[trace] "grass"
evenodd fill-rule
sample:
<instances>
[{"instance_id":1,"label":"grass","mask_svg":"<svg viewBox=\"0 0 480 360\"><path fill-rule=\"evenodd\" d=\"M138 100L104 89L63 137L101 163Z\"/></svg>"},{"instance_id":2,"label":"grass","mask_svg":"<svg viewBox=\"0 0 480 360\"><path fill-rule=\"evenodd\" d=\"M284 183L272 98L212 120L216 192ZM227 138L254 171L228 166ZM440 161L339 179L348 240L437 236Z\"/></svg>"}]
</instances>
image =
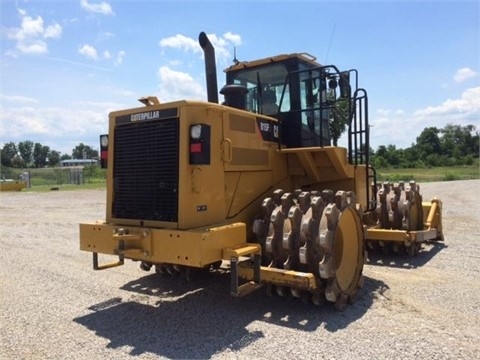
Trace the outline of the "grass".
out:
<instances>
[{"instance_id":1,"label":"grass","mask_svg":"<svg viewBox=\"0 0 480 360\"><path fill-rule=\"evenodd\" d=\"M93 189L97 189L101 190L106 188L106 182L96 182L94 183L89 183L77 185L72 184L56 185L34 185L30 188L22 191L45 192L50 191L54 191L53 189L61 191L89 190Z\"/></svg>"},{"instance_id":2,"label":"grass","mask_svg":"<svg viewBox=\"0 0 480 360\"><path fill-rule=\"evenodd\" d=\"M462 166L440 167L421 169L412 168L406 169L377 169L377 181L407 181L414 180L418 182L448 181L463 180L480 179L480 167L475 165L476 166Z\"/></svg>"}]
</instances>

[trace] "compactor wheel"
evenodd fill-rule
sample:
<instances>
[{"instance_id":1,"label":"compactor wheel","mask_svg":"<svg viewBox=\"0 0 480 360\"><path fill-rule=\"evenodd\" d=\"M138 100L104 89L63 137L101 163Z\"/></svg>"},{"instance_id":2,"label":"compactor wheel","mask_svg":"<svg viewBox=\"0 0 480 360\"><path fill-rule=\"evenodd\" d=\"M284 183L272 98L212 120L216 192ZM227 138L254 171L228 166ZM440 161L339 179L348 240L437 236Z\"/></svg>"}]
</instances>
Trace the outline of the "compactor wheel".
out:
<instances>
[{"instance_id":1,"label":"compactor wheel","mask_svg":"<svg viewBox=\"0 0 480 360\"><path fill-rule=\"evenodd\" d=\"M377 184L374 188L377 188L377 207L373 216L374 221L379 229L414 231L423 229L423 215L422 198L419 185L415 181L411 181L407 184L401 182L397 183L385 182L381 185ZM393 253L407 253L411 255L416 255L420 249L421 244L414 242L411 245L407 244L396 243L392 241L369 241L368 247L373 250L381 250L384 254L389 255Z\"/></svg>"},{"instance_id":2,"label":"compactor wheel","mask_svg":"<svg viewBox=\"0 0 480 360\"><path fill-rule=\"evenodd\" d=\"M320 221L319 242L323 253L323 257L319 264L319 275L326 283L325 296L327 300L334 303L336 308L340 310L344 308L347 302L352 304L358 290L363 284L363 277L362 273L365 260L365 233L362 221L356 208L355 196L353 192L338 191L336 195L335 203L328 204Z\"/></svg>"},{"instance_id":3,"label":"compactor wheel","mask_svg":"<svg viewBox=\"0 0 480 360\"><path fill-rule=\"evenodd\" d=\"M254 224L254 230L267 258L271 259L269 266L279 268L314 273L318 289L310 294L296 289L290 289L290 294L303 300L310 299L315 304L322 304L326 300L335 304L336 309L343 309L346 304L353 302L358 289L363 283L362 271L365 260L365 232L354 193L341 191L335 194L330 190L307 192L296 191L292 194L277 190L272 198L265 199L262 206L263 214ZM285 295L287 289L276 287L276 294ZM267 286L269 293L273 293L274 286Z\"/></svg>"},{"instance_id":4,"label":"compactor wheel","mask_svg":"<svg viewBox=\"0 0 480 360\"><path fill-rule=\"evenodd\" d=\"M413 231L422 229L423 223L423 219L422 198L420 194L420 190L418 185L415 181L411 181L407 186L403 181L396 184L386 182L379 189L377 193L377 206L376 213L379 224L381 228Z\"/></svg>"}]
</instances>

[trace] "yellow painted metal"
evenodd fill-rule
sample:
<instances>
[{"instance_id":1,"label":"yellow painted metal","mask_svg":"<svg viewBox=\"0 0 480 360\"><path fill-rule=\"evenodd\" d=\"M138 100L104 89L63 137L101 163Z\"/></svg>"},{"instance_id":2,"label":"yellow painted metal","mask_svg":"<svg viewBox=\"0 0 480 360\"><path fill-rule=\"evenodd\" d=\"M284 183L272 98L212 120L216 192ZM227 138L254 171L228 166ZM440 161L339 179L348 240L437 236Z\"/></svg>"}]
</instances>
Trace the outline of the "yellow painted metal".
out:
<instances>
[{"instance_id":1,"label":"yellow painted metal","mask_svg":"<svg viewBox=\"0 0 480 360\"><path fill-rule=\"evenodd\" d=\"M245 244L236 246L232 248L229 248L223 249L223 259L225 260L229 260L233 257L238 259L238 258L255 254L261 254L261 246L258 244L247 243Z\"/></svg>"},{"instance_id":2,"label":"yellow painted metal","mask_svg":"<svg viewBox=\"0 0 480 360\"><path fill-rule=\"evenodd\" d=\"M433 198L430 203L426 202L422 203L424 218L424 228L429 229L435 228L437 233L437 238L443 241L442 217L442 202L437 198Z\"/></svg>"},{"instance_id":3,"label":"yellow painted metal","mask_svg":"<svg viewBox=\"0 0 480 360\"><path fill-rule=\"evenodd\" d=\"M367 240L382 241L402 242L407 245L413 242L423 242L433 240L443 240L442 223L441 224L442 216L442 204L440 200L435 198L428 202L422 202L424 220L423 229L414 231L388 229L376 228L374 227L367 229Z\"/></svg>"},{"instance_id":4,"label":"yellow painted metal","mask_svg":"<svg viewBox=\"0 0 480 360\"><path fill-rule=\"evenodd\" d=\"M112 165L107 169L107 203L106 222L131 226L142 226L150 228L187 229L216 224L239 222L249 223L259 209L261 199L275 187L288 183L287 166L285 156L277 152L277 143L273 141L264 141L256 119L262 117L276 123L276 119L261 116L222 105L192 101L177 101L164 104L160 103L148 106L148 111L159 111L167 109L175 109L179 118L179 136L178 213L178 222L170 222L114 218L111 205L115 199L114 175L113 170L114 166L116 118L145 111L145 107L133 108L109 113L109 140L108 163ZM207 124L211 127L210 165L189 165L189 129L191 124ZM199 207L207 211L198 211Z\"/></svg>"},{"instance_id":5,"label":"yellow painted metal","mask_svg":"<svg viewBox=\"0 0 480 360\"><path fill-rule=\"evenodd\" d=\"M338 222L333 243L333 262L335 275L335 279L341 291L348 292L352 291L351 287L356 287L358 283L358 277L361 276L361 269L359 274L359 269L363 268L365 249L364 250L365 243L363 229L363 225L359 216L353 206L343 210Z\"/></svg>"},{"instance_id":6,"label":"yellow painted metal","mask_svg":"<svg viewBox=\"0 0 480 360\"><path fill-rule=\"evenodd\" d=\"M248 282L240 285L239 284L237 291L231 295L238 297L241 297L249 294L261 287L261 284L256 284L255 282L251 281Z\"/></svg>"},{"instance_id":7,"label":"yellow painted metal","mask_svg":"<svg viewBox=\"0 0 480 360\"><path fill-rule=\"evenodd\" d=\"M222 249L234 247L245 242L246 236L246 228L244 223L237 223L205 229L192 229L187 231L114 225L99 222L90 224L80 224L80 249L91 252L115 255L122 255L126 258L154 263L166 263L198 267L203 267L209 264L222 260L223 256Z\"/></svg>"},{"instance_id":8,"label":"yellow painted metal","mask_svg":"<svg viewBox=\"0 0 480 360\"><path fill-rule=\"evenodd\" d=\"M5 180L0 180L0 191L20 191L25 188L26 188L26 183L22 181L8 180L9 179Z\"/></svg>"},{"instance_id":9,"label":"yellow painted metal","mask_svg":"<svg viewBox=\"0 0 480 360\"><path fill-rule=\"evenodd\" d=\"M100 266L104 268L119 265L123 258L142 261L152 264L174 264L201 268L218 261L236 259L262 253L260 245L251 243L252 239L249 227L261 210L261 203L264 198L270 197L274 189L284 189L287 193L300 188L311 190L332 189L334 194L339 190L354 192L361 211L367 209L367 168L363 165L354 166L348 163L346 149L333 146L290 149L279 149L276 141L264 140L257 121L264 118L273 126L277 124L275 119L217 104L188 101L179 101L166 104L149 101L148 111L174 109L178 118L178 218L176 222L115 218L112 212L115 199L114 166L116 118L146 111L144 107L111 112L109 122L109 152L107 179L107 206L105 222L80 224L80 249L97 254L119 255L119 262ZM335 258L338 286L342 289L348 287L349 279L356 276L357 266L360 262L353 257L364 251L358 248L348 249L348 239L355 237L360 226L352 216L346 216L338 232L343 238L336 239L336 247L332 253ZM367 230L367 240L394 241L408 243L417 239L425 240L436 236L441 223L441 203L437 201L424 205L425 229L412 232L373 228ZM320 286L314 274L268 267L260 267L260 282L313 291ZM189 159L189 139L190 127L193 123L209 125L211 130L210 147L210 163L206 165L191 165ZM250 281L254 280L254 269L243 261L238 261L238 276ZM245 293L258 286L255 282L236 286L237 293Z\"/></svg>"},{"instance_id":10,"label":"yellow painted metal","mask_svg":"<svg viewBox=\"0 0 480 360\"><path fill-rule=\"evenodd\" d=\"M290 158L289 170L292 175L306 175L311 182L322 182L348 178L353 178L354 174L354 166L347 163L347 159L346 148L327 146L325 147L319 147L284 149L278 150L282 153L287 154L291 154Z\"/></svg>"},{"instance_id":11,"label":"yellow painted metal","mask_svg":"<svg viewBox=\"0 0 480 360\"><path fill-rule=\"evenodd\" d=\"M360 166L356 167L347 163L347 154L344 148L332 147L278 150L278 144L274 141L264 141L257 123L257 118L265 118L275 124L275 119L216 104L188 101L178 101L164 104L156 103L148 107L148 111L159 111L174 108L179 118L179 157L178 212L178 222L170 222L136 219L115 218L111 211L115 196L113 166L108 166L107 181L107 203L106 222L131 226L142 226L148 228L185 229L237 222L251 223L251 219L257 215L262 200L276 188L292 189L314 184L319 189L330 188L338 190L356 191L360 200L363 186L356 186L356 180L363 181L365 170ZM189 165L189 135L189 127L197 122L211 126L211 161L209 165ZM141 107L112 112L109 119L109 164L114 164L116 118L145 111L145 107ZM198 211L199 207L208 211Z\"/></svg>"},{"instance_id":12,"label":"yellow painted metal","mask_svg":"<svg viewBox=\"0 0 480 360\"><path fill-rule=\"evenodd\" d=\"M278 269L277 268L261 266L260 273L261 283L278 285L280 286L291 287L296 289L307 290L311 291L316 289L317 287L314 275L311 273L307 273L290 270ZM238 268L239 277L248 280L253 280L254 276L254 269L250 264L244 263L239 263Z\"/></svg>"},{"instance_id":13,"label":"yellow painted metal","mask_svg":"<svg viewBox=\"0 0 480 360\"><path fill-rule=\"evenodd\" d=\"M211 161L209 165L189 165L189 136L179 136L179 158L178 193L182 195L178 197L178 222L168 222L114 218L112 211L112 206L107 206L106 222L119 224L160 228L166 228L189 229L207 225L217 224L225 221L225 176L222 147L223 132L222 121L224 110L222 106L192 101L179 101L166 104L159 104L148 107L148 111L158 111L168 109L176 109L177 114L183 120L178 122L180 134L188 134L191 124L202 124L209 125L211 129L211 138L210 157ZM145 111L145 107L141 107L109 113L109 141L108 164L114 164L116 118L134 113ZM112 204L115 198L115 188L113 184L113 166L109 166L107 174L107 204ZM207 209L207 211L198 211L198 208Z\"/></svg>"},{"instance_id":14,"label":"yellow painted metal","mask_svg":"<svg viewBox=\"0 0 480 360\"><path fill-rule=\"evenodd\" d=\"M438 235L437 231L435 228L416 231L397 230L389 229L367 229L367 240L388 241L399 242L403 242L407 244L411 242L422 242L436 239Z\"/></svg>"},{"instance_id":15,"label":"yellow painted metal","mask_svg":"<svg viewBox=\"0 0 480 360\"><path fill-rule=\"evenodd\" d=\"M410 241L411 237L409 232L405 230L381 229L375 229L371 228L367 230L367 240L393 241L400 242Z\"/></svg>"}]
</instances>

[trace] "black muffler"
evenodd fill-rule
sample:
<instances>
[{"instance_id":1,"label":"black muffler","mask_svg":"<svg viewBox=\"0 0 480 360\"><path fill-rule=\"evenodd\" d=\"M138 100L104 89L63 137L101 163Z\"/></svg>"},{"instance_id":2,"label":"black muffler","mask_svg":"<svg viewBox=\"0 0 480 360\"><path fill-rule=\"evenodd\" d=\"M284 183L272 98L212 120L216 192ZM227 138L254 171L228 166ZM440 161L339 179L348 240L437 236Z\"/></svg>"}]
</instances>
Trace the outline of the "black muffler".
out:
<instances>
[{"instance_id":1,"label":"black muffler","mask_svg":"<svg viewBox=\"0 0 480 360\"><path fill-rule=\"evenodd\" d=\"M208 102L218 103L218 92L217 79L216 68L215 51L213 46L205 33L201 32L199 35L199 43L202 48L204 52L205 60L206 81Z\"/></svg>"}]
</instances>

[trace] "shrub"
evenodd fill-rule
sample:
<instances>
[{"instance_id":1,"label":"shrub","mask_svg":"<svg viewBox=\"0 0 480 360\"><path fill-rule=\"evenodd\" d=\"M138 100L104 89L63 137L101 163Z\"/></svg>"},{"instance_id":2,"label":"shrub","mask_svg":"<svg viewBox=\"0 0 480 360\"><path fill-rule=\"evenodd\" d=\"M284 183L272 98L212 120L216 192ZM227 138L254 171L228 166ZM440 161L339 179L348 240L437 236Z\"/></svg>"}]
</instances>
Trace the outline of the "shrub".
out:
<instances>
[{"instance_id":1,"label":"shrub","mask_svg":"<svg viewBox=\"0 0 480 360\"><path fill-rule=\"evenodd\" d=\"M453 173L449 172L448 172L446 173L445 173L442 180L445 181L452 181L459 180L459 176Z\"/></svg>"}]
</instances>

